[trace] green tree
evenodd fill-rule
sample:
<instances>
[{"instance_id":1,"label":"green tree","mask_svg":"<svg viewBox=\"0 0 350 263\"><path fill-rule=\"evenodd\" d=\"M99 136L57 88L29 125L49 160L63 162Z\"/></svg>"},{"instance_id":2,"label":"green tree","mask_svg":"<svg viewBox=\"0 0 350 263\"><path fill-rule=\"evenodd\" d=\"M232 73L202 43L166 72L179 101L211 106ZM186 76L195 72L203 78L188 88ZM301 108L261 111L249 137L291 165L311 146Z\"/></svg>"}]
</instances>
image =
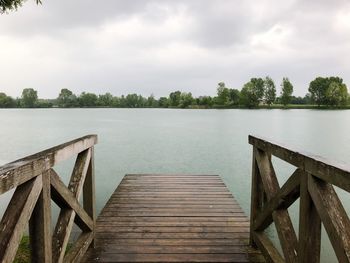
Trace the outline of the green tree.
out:
<instances>
[{"instance_id":1,"label":"green tree","mask_svg":"<svg viewBox=\"0 0 350 263\"><path fill-rule=\"evenodd\" d=\"M263 79L261 78L251 78L250 82L254 85L253 86L254 93L260 103L262 101L264 94L264 84L265 84Z\"/></svg>"},{"instance_id":2,"label":"green tree","mask_svg":"<svg viewBox=\"0 0 350 263\"><path fill-rule=\"evenodd\" d=\"M326 91L327 103L330 105L336 106L345 105L347 104L348 95L348 91L346 86L345 84L341 84L338 82L332 81Z\"/></svg>"},{"instance_id":3,"label":"green tree","mask_svg":"<svg viewBox=\"0 0 350 263\"><path fill-rule=\"evenodd\" d=\"M114 99L112 94L110 93L104 93L106 94L99 95L98 98L97 104L100 106L105 107L112 107L114 103Z\"/></svg>"},{"instance_id":4,"label":"green tree","mask_svg":"<svg viewBox=\"0 0 350 263\"><path fill-rule=\"evenodd\" d=\"M264 95L264 80L261 78L252 78L250 81L245 84L244 85L240 93L240 104L241 104L247 107L257 107L262 100Z\"/></svg>"},{"instance_id":5,"label":"green tree","mask_svg":"<svg viewBox=\"0 0 350 263\"><path fill-rule=\"evenodd\" d=\"M310 82L308 92L309 90L312 99L317 105L326 104L326 92L329 85L327 78L319 77L316 78L316 79Z\"/></svg>"},{"instance_id":6,"label":"green tree","mask_svg":"<svg viewBox=\"0 0 350 263\"><path fill-rule=\"evenodd\" d=\"M276 89L273 79L268 76L267 76L264 81L264 95L266 104L270 105L274 103L276 99Z\"/></svg>"},{"instance_id":7,"label":"green tree","mask_svg":"<svg viewBox=\"0 0 350 263\"><path fill-rule=\"evenodd\" d=\"M159 107L163 108L167 108L169 106L169 102L168 98L164 97L160 97L159 100Z\"/></svg>"},{"instance_id":8,"label":"green tree","mask_svg":"<svg viewBox=\"0 0 350 263\"><path fill-rule=\"evenodd\" d=\"M8 11L17 10L18 7L22 6L22 5L25 0L0 0L0 13L3 13ZM37 4L41 4L41 0L36 0L36 2Z\"/></svg>"},{"instance_id":9,"label":"green tree","mask_svg":"<svg viewBox=\"0 0 350 263\"><path fill-rule=\"evenodd\" d=\"M126 107L132 108L136 108L140 107L139 103L139 99L138 95L134 93L135 94L129 94L125 97L125 101Z\"/></svg>"},{"instance_id":10,"label":"green tree","mask_svg":"<svg viewBox=\"0 0 350 263\"><path fill-rule=\"evenodd\" d=\"M254 84L251 82L245 83L240 93L240 104L241 104L249 108L258 106L259 102L259 99L254 90Z\"/></svg>"},{"instance_id":11,"label":"green tree","mask_svg":"<svg viewBox=\"0 0 350 263\"><path fill-rule=\"evenodd\" d=\"M155 98L153 94L151 94L147 99L147 107L155 108L158 107L158 102Z\"/></svg>"},{"instance_id":12,"label":"green tree","mask_svg":"<svg viewBox=\"0 0 350 263\"><path fill-rule=\"evenodd\" d=\"M52 108L53 106L52 100L48 99L38 99L36 106L36 107L41 108Z\"/></svg>"},{"instance_id":13,"label":"green tree","mask_svg":"<svg viewBox=\"0 0 350 263\"><path fill-rule=\"evenodd\" d=\"M0 92L0 108L11 108L16 106L15 100L12 97L8 96L4 93Z\"/></svg>"},{"instance_id":14,"label":"green tree","mask_svg":"<svg viewBox=\"0 0 350 263\"><path fill-rule=\"evenodd\" d=\"M213 101L212 97L208 96L201 96L196 99L197 100L197 104L200 106L205 106L203 107L208 108L212 107L213 103Z\"/></svg>"},{"instance_id":15,"label":"green tree","mask_svg":"<svg viewBox=\"0 0 350 263\"><path fill-rule=\"evenodd\" d=\"M77 99L76 95L72 94L74 93L68 89L61 89L60 93L57 99L57 103L58 107L62 107L64 108L69 107L73 107L77 106Z\"/></svg>"},{"instance_id":16,"label":"green tree","mask_svg":"<svg viewBox=\"0 0 350 263\"><path fill-rule=\"evenodd\" d=\"M240 96L240 91L236 89L229 89L229 104L233 106L233 105L237 105L239 104Z\"/></svg>"},{"instance_id":17,"label":"green tree","mask_svg":"<svg viewBox=\"0 0 350 263\"><path fill-rule=\"evenodd\" d=\"M314 80L310 82L309 87L309 91L312 99L318 106L323 105L332 105L332 102L330 102L328 96L327 98L327 94L331 94L327 91L330 86L331 83L334 82L340 85L344 84L343 83L343 81L340 77L318 77Z\"/></svg>"},{"instance_id":18,"label":"green tree","mask_svg":"<svg viewBox=\"0 0 350 263\"><path fill-rule=\"evenodd\" d=\"M281 103L285 106L291 102L293 90L293 86L289 80L288 78L284 77L281 84Z\"/></svg>"},{"instance_id":19,"label":"green tree","mask_svg":"<svg viewBox=\"0 0 350 263\"><path fill-rule=\"evenodd\" d=\"M79 105L82 107L92 107L97 106L97 104L98 98L96 94L83 92L79 97L78 99L79 101Z\"/></svg>"},{"instance_id":20,"label":"green tree","mask_svg":"<svg viewBox=\"0 0 350 263\"><path fill-rule=\"evenodd\" d=\"M180 100L179 105L180 108L186 108L192 105L194 100L191 93L182 92L180 96Z\"/></svg>"},{"instance_id":21,"label":"green tree","mask_svg":"<svg viewBox=\"0 0 350 263\"><path fill-rule=\"evenodd\" d=\"M229 104L230 98L230 94L229 90L226 86L224 82L219 82L218 85L217 89L217 93L216 104L224 106Z\"/></svg>"},{"instance_id":22,"label":"green tree","mask_svg":"<svg viewBox=\"0 0 350 263\"><path fill-rule=\"evenodd\" d=\"M27 108L32 108L36 106L38 99L37 91L31 88L25 88L27 89L23 89L21 99L21 106Z\"/></svg>"},{"instance_id":23,"label":"green tree","mask_svg":"<svg viewBox=\"0 0 350 263\"><path fill-rule=\"evenodd\" d=\"M174 91L176 92L171 92L169 96L169 105L173 107L177 107L179 106L181 93L180 91Z\"/></svg>"}]
</instances>

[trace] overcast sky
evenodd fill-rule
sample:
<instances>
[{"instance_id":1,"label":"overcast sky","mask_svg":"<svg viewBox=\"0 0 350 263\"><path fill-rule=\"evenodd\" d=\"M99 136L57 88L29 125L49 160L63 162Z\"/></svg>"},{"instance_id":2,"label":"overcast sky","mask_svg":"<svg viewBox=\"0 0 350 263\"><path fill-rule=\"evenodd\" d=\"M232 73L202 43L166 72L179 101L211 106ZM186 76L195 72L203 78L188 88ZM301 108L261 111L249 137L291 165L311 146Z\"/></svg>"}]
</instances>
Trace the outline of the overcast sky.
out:
<instances>
[{"instance_id":1,"label":"overcast sky","mask_svg":"<svg viewBox=\"0 0 350 263\"><path fill-rule=\"evenodd\" d=\"M217 82L224 81L228 87L241 89L242 85L252 77L264 77L268 74L274 79L279 92L279 86L283 76L289 77L293 84L296 95L305 95L309 82L317 76L339 75L350 86L350 0L319 0L295 1L261 0L257 1L211 0L156 0L152 1L140 0L106 0L102 1L84 0L42 0L43 4L36 7L35 0L29 0L18 11L0 16L0 91L13 96L20 96L22 89L30 87L38 90L40 98L56 98L61 88L67 88L78 94L83 91L94 92L99 94L107 92L117 95L132 93L147 95L153 94L157 97L166 95L175 90L191 92L195 95L215 95Z\"/></svg>"}]
</instances>

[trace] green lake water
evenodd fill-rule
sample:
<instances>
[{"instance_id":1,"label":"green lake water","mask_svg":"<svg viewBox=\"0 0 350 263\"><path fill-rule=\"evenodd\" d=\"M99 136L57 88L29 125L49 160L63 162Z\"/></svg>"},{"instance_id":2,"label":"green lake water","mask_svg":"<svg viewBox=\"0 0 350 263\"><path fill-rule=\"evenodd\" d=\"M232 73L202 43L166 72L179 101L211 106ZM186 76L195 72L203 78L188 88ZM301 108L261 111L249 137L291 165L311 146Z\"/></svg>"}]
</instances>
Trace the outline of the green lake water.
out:
<instances>
[{"instance_id":1,"label":"green lake water","mask_svg":"<svg viewBox=\"0 0 350 263\"><path fill-rule=\"evenodd\" d=\"M336 160L341 163L350 163L350 110L188 110L165 109L16 109L12 110L0 110L0 165L72 139L88 134L98 134L99 142L95 151L97 209L101 209L126 173L220 174L246 213L249 215L252 147L248 143L248 134L258 135L288 144L302 150ZM277 174L281 185L293 171L291 166L274 159ZM334 262L334 254L326 237L322 239L323 262ZM73 159L58 166L57 170L65 181L69 180ZM346 209L350 212L350 194L338 191ZM0 200L0 211L3 212L11 193L2 196ZM297 223L298 204L291 206L290 213L294 219L293 223ZM274 238L273 229L268 232Z\"/></svg>"}]
</instances>

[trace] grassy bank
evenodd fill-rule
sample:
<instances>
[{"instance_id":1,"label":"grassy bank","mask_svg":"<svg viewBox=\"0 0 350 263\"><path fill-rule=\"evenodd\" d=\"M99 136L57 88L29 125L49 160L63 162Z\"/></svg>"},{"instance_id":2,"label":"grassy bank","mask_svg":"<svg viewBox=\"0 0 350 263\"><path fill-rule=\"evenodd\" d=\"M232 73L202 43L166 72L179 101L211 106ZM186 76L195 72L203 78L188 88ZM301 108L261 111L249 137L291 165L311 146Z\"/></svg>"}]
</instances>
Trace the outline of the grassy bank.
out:
<instances>
[{"instance_id":1,"label":"grassy bank","mask_svg":"<svg viewBox=\"0 0 350 263\"><path fill-rule=\"evenodd\" d=\"M30 243L29 236L23 236L19 246L17 252L15 259L13 263L27 263L31 262L30 258ZM66 253L71 249L72 245L71 243L68 243L66 251Z\"/></svg>"}]
</instances>

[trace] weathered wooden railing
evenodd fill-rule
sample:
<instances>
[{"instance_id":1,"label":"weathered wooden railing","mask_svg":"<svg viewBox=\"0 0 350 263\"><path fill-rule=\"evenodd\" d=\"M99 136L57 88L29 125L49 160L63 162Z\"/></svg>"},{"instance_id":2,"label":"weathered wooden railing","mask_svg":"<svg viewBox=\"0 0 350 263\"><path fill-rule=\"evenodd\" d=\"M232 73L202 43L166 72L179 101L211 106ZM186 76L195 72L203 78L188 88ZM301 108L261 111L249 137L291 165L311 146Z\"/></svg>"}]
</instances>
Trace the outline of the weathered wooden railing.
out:
<instances>
[{"instance_id":1,"label":"weathered wooden railing","mask_svg":"<svg viewBox=\"0 0 350 263\"><path fill-rule=\"evenodd\" d=\"M0 223L0 262L12 262L15 256L23 234L29 222L29 233L31 249L31 262L78 262L87 249L92 243L94 238L95 210L94 167L94 146L97 142L97 135L88 135L16 161L0 167L0 194L16 188ZM58 175L53 169L55 165L64 160L74 156L77 155L76 161L68 187L63 183ZM82 232L67 254L66 249L74 222L81 228ZM51 232L51 199L61 208L55 229ZM79 197L83 191L83 207L79 202Z\"/></svg>"},{"instance_id":2,"label":"weathered wooden railing","mask_svg":"<svg viewBox=\"0 0 350 263\"><path fill-rule=\"evenodd\" d=\"M252 246L257 246L263 253L266 259L270 262L306 262L315 263L320 261L321 224L323 224L339 262L350 262L350 222L347 214L332 185L334 185L350 193L350 168L334 164L322 158L308 154L295 151L287 147L257 137L249 136L249 143L253 145L252 185L251 198L251 236L250 241ZM271 156L275 156L293 165L296 169L283 186L280 188L271 159ZM297 237L287 210L300 196L299 227L299 233ZM283 252L283 257L275 247L264 231L271 223L275 224L280 244Z\"/></svg>"}]
</instances>

